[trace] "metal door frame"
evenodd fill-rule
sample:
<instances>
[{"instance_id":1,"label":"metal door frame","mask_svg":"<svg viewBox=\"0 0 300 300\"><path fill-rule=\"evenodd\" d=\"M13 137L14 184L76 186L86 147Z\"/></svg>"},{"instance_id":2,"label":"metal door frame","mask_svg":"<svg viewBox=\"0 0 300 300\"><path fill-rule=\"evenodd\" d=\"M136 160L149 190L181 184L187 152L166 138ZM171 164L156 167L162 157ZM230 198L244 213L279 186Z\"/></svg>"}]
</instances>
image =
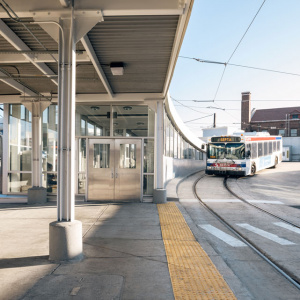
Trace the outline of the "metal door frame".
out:
<instances>
[{"instance_id":1,"label":"metal door frame","mask_svg":"<svg viewBox=\"0 0 300 300\"><path fill-rule=\"evenodd\" d=\"M114 140L112 141L119 140L125 140L123 141L130 140L139 140L141 149L140 154L140 202L143 202L143 171L143 157L144 153L143 142L143 138L141 137L135 138L137 137L117 137L105 136L101 137L92 136L88 137L83 137L86 138L86 157L87 161L86 168L86 180L85 199L86 203L88 200L88 196L89 176L89 158L90 160L89 153L89 147L90 141L91 139L96 140ZM117 200L112 200L115 201L119 201ZM92 201L94 200L89 200Z\"/></svg>"}]
</instances>

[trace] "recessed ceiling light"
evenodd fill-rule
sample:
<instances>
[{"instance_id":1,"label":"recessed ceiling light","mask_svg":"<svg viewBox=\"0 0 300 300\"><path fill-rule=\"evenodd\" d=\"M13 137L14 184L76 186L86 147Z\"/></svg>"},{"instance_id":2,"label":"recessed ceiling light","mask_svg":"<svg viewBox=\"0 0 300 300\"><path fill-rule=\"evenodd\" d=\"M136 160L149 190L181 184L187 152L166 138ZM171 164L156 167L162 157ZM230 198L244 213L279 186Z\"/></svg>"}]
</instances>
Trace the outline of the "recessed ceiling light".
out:
<instances>
[{"instance_id":1,"label":"recessed ceiling light","mask_svg":"<svg viewBox=\"0 0 300 300\"><path fill-rule=\"evenodd\" d=\"M137 125L144 125L146 123L142 122L137 122Z\"/></svg>"},{"instance_id":2,"label":"recessed ceiling light","mask_svg":"<svg viewBox=\"0 0 300 300\"><path fill-rule=\"evenodd\" d=\"M119 124L116 122L114 123L112 124L116 126Z\"/></svg>"},{"instance_id":3,"label":"recessed ceiling light","mask_svg":"<svg viewBox=\"0 0 300 300\"><path fill-rule=\"evenodd\" d=\"M130 106L124 106L123 109L127 111L132 110L132 107Z\"/></svg>"},{"instance_id":4,"label":"recessed ceiling light","mask_svg":"<svg viewBox=\"0 0 300 300\"><path fill-rule=\"evenodd\" d=\"M98 106L91 106L90 108L95 111L99 110L101 108Z\"/></svg>"}]
</instances>

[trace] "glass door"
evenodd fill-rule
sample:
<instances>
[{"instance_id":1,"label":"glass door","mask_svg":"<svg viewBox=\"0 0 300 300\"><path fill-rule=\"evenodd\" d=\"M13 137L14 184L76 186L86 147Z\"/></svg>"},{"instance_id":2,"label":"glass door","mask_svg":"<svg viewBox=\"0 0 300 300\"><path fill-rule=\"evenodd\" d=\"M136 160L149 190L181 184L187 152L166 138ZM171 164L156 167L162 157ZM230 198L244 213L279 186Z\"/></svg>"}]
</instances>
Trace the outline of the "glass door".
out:
<instances>
[{"instance_id":1,"label":"glass door","mask_svg":"<svg viewBox=\"0 0 300 300\"><path fill-rule=\"evenodd\" d=\"M88 175L88 192L87 199L90 200L125 201L141 201L141 176L142 172L141 167L141 139L89 139L89 152Z\"/></svg>"},{"instance_id":2,"label":"glass door","mask_svg":"<svg viewBox=\"0 0 300 300\"><path fill-rule=\"evenodd\" d=\"M133 201L140 201L141 197L141 176L142 172L141 167L141 140L133 139L116 139L115 144L115 198L120 201L124 200Z\"/></svg>"},{"instance_id":3,"label":"glass door","mask_svg":"<svg viewBox=\"0 0 300 300\"><path fill-rule=\"evenodd\" d=\"M88 200L114 200L114 140L108 139L89 139L89 153L88 176Z\"/></svg>"}]
</instances>

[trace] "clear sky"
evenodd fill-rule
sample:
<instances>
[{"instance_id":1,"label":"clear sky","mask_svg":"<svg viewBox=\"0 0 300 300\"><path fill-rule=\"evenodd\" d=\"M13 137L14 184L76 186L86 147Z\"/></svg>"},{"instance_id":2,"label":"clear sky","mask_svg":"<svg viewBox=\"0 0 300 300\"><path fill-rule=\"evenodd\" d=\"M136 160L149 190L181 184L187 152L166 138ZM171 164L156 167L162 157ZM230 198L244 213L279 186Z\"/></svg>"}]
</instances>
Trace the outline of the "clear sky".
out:
<instances>
[{"instance_id":1,"label":"clear sky","mask_svg":"<svg viewBox=\"0 0 300 300\"><path fill-rule=\"evenodd\" d=\"M269 108L300 106L300 4L300 0L266 0L260 11L240 45L231 59L229 63L299 74L296 76L256 70L227 65L220 87L214 102L197 102L189 101L173 102L179 114L188 127L198 136L202 135L202 128L211 127L213 122L213 115L191 122L186 122L191 120L215 113L217 117L217 126L226 126L240 128L241 117L241 92L251 91L252 108L260 109ZM263 2L263 0L195 0L193 10L180 53L180 56L191 57L214 61L224 62L228 60ZM224 65L202 63L192 60L179 57L170 88L170 96L177 100L213 100L224 69ZM281 100L279 101L266 101L268 100ZM219 108L206 108L210 106Z\"/></svg>"}]
</instances>

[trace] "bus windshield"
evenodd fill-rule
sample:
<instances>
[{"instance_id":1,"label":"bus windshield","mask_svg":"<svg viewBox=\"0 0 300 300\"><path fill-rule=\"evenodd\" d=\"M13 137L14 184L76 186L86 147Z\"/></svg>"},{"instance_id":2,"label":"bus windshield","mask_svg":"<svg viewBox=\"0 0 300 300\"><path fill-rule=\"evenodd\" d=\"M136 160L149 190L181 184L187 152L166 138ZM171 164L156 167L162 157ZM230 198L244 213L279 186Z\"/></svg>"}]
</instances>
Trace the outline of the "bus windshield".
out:
<instances>
[{"instance_id":1,"label":"bus windshield","mask_svg":"<svg viewBox=\"0 0 300 300\"><path fill-rule=\"evenodd\" d=\"M209 144L207 155L208 158L215 159L232 159L230 160L239 159L245 159L245 144L241 143L212 143L214 144Z\"/></svg>"}]
</instances>

